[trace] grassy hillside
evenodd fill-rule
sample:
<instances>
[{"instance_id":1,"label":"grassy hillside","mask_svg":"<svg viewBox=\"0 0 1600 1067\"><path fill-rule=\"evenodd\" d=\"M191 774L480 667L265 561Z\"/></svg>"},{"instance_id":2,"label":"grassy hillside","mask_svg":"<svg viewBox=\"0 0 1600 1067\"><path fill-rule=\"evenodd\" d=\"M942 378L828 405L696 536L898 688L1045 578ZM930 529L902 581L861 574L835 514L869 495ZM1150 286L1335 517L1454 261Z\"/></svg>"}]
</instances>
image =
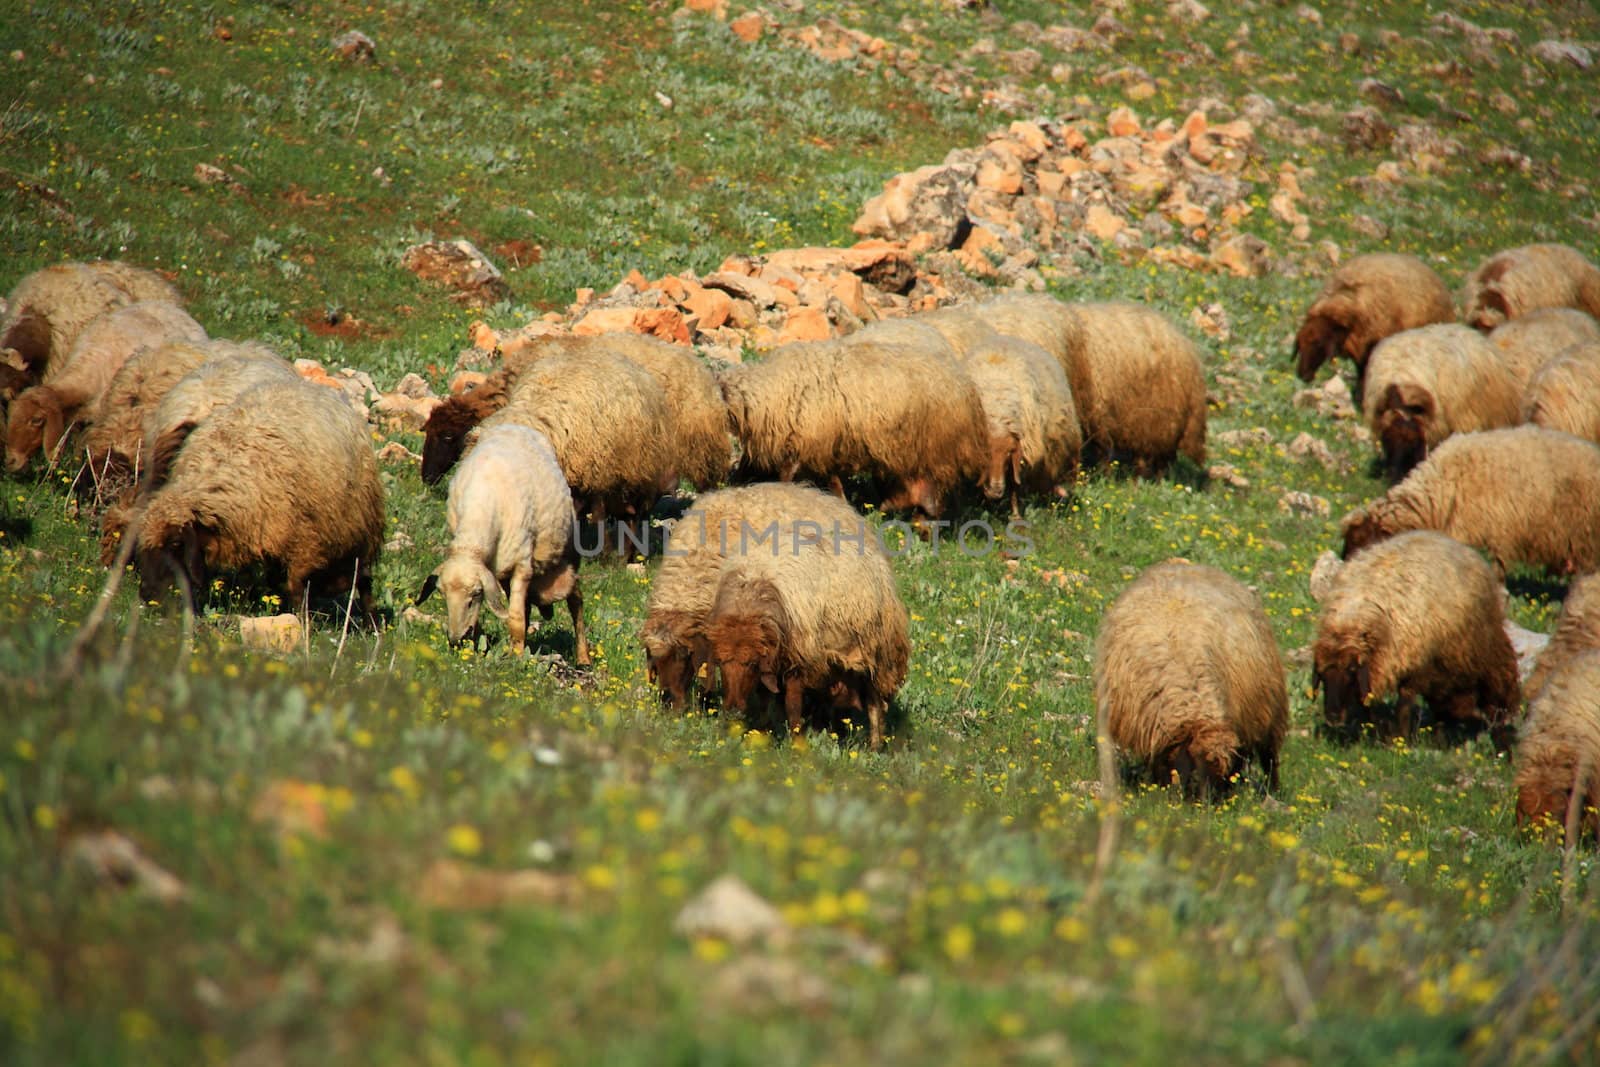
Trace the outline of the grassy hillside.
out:
<instances>
[{"instance_id":1,"label":"grassy hillside","mask_svg":"<svg viewBox=\"0 0 1600 1067\"><path fill-rule=\"evenodd\" d=\"M1201 343L1213 391L1211 461L1236 467L1238 484L1088 477L1070 501L1031 509L1033 552L1019 559L913 544L895 568L913 619L914 653L888 752L820 734L792 744L715 716L663 714L646 684L636 636L654 563L584 566L594 672L565 670L571 635L559 618L518 662L502 648L448 650L438 603L406 610L446 542L442 490L422 487L414 463L384 465L392 527L376 590L391 625L377 636L316 618L305 654L279 659L242 652L234 616L277 611L261 590L216 589L187 644L181 621L121 591L84 667L62 675L64 653L103 585L93 526L76 515L60 471L0 482L0 1061L8 1063L567 1063L1144 1062L1377 1063L1588 1062L1600 1056L1600 906L1591 850L1570 859L1514 831L1509 764L1487 744L1336 747L1319 737L1304 655L1316 618L1306 579L1346 509L1381 491L1362 441L1292 398L1291 336L1330 256L1388 248L1423 254L1453 286L1490 250L1541 239L1600 253L1592 183L1600 157L1596 74L1531 53L1544 38L1600 39L1600 19L1588 5L1460 4L1453 23L1422 4L1218 5L1199 23L1144 0L1095 7L1000 0L981 13L929 1L772 3L767 33L746 45L715 18L654 2L89 5L0 0L0 291L50 261L111 255L169 272L213 336L265 338L285 354L368 371L385 387L410 370L442 388L474 318L508 328L640 272L712 271L729 254L853 241L849 224L886 179L1032 114L1100 120L1125 103L1151 123L1202 107L1216 120L1270 97L1243 230L1268 241L1277 266L1262 279L1186 270L1093 242L1046 263L1057 296L1143 300L1170 314ZM1115 862L1090 895L1099 830L1089 657L1101 612L1142 567L1175 554L1220 567L1258 588L1290 662L1292 719L1280 795L1195 807L1159 790L1128 798ZM429 236L472 239L506 270L511 300L468 312L399 268L402 249ZM684 904L721 874L736 874L778 910L784 929L751 945L674 931ZM918 54L905 67L818 58L782 33L831 19ZM1281 164L1297 165L1311 237L1297 242L1268 205ZM109 830L157 868L106 883L85 850ZM1522 580L1511 613L1522 625L1548 630L1560 590ZM1347 135L1346 113L1367 105L1407 133L1396 144ZM351 27L375 39L375 63L339 61L329 41ZM1331 465L1289 453L1302 431L1328 445ZM1279 505L1290 490L1326 499L1326 518ZM1102 18L1108 47L1063 47ZM1219 304L1227 332L1198 330L1193 312Z\"/></svg>"}]
</instances>

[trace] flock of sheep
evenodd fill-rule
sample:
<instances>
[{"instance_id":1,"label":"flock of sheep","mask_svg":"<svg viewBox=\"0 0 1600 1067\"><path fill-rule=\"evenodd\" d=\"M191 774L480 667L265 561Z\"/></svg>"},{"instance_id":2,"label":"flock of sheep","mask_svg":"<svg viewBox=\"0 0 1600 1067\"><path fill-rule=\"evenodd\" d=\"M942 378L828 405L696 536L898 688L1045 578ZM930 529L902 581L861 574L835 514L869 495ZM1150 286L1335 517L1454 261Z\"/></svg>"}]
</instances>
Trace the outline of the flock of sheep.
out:
<instances>
[{"instance_id":1,"label":"flock of sheep","mask_svg":"<svg viewBox=\"0 0 1600 1067\"><path fill-rule=\"evenodd\" d=\"M1064 494L1082 467L1117 461L1144 475L1205 458L1206 388L1197 348L1165 315L1131 302L1065 303L1044 295L1014 295L872 324L844 338L782 346L759 361L713 370L686 348L639 335L549 336L506 356L488 380L439 404L426 423L421 475L430 484L451 471L447 514L452 544L417 598L442 593L452 643L476 633L484 606L507 622L513 652L522 653L532 612L567 603L579 663L589 662L579 575L579 522L630 529L687 480L699 494L663 553L641 632L650 680L675 707L712 696L740 715L775 701L795 732L813 715L865 716L872 748L884 744L886 710L906 676L912 642L888 554L844 495L849 480L884 510L934 522L971 489L1018 515L1024 498ZM1600 302L1600 270L1564 245L1532 245L1493 256L1467 280L1464 326L1441 279L1419 259L1388 253L1356 257L1331 276L1295 339L1302 378L1341 353L1356 364L1363 412L1395 486L1343 521L1346 563L1325 600L1312 657L1329 730L1407 735L1422 722L1518 747L1518 819L1595 823L1600 791L1600 575ZM175 583L192 600L215 571L239 577L259 563L280 570L291 602L348 591L374 620L370 581L384 531L384 500L367 427L342 399L261 345L209 339L160 276L115 262L57 264L26 277L13 289L0 330L0 396L7 400L6 468L19 473L35 454L85 456L74 486L100 513L104 562L135 564L146 600ZM1179 781L1188 794L1226 792L1253 759L1275 789L1289 706L1283 658L1257 596L1223 571L1172 560L1149 568L1108 608L1095 643L1094 691L1102 732L1155 782ZM1576 576L1556 632L1524 690L1504 624L1502 575L1515 564Z\"/></svg>"}]
</instances>

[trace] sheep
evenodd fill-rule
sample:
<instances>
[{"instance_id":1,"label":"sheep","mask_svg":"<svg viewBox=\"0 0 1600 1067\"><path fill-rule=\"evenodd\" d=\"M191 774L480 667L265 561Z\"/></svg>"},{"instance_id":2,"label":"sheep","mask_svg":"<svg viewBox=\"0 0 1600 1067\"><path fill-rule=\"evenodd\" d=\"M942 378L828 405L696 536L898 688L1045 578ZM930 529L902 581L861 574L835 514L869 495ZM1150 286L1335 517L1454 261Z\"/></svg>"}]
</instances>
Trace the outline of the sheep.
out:
<instances>
[{"instance_id":1,"label":"sheep","mask_svg":"<svg viewBox=\"0 0 1600 1067\"><path fill-rule=\"evenodd\" d=\"M996 331L977 313L975 304L946 307L919 315L914 321L921 325L933 328L942 338L955 359L963 362L979 344L996 336ZM902 329L909 339L911 331ZM851 337L860 337L859 333Z\"/></svg>"},{"instance_id":2,"label":"sheep","mask_svg":"<svg viewBox=\"0 0 1600 1067\"><path fill-rule=\"evenodd\" d=\"M1374 347L1389 336L1424 326L1453 322L1456 311L1449 291L1436 272L1415 256L1395 253L1375 253L1356 256L1337 268L1324 284L1296 335L1297 373L1301 381L1312 382L1318 368L1342 354L1354 363L1357 373L1354 396L1358 404L1363 397L1367 363Z\"/></svg>"},{"instance_id":3,"label":"sheep","mask_svg":"<svg viewBox=\"0 0 1600 1067\"><path fill-rule=\"evenodd\" d=\"M1519 702L1517 658L1505 630L1501 587L1495 570L1469 546L1434 531L1411 531L1359 552L1341 569L1323 603L1313 648L1313 685L1323 690L1325 724L1336 733L1352 733L1373 719L1372 702L1396 694L1393 725L1398 737L1411 736L1416 702L1420 697L1440 723L1472 733L1488 728L1497 748L1505 749L1513 732L1511 717Z\"/></svg>"},{"instance_id":4,"label":"sheep","mask_svg":"<svg viewBox=\"0 0 1600 1067\"><path fill-rule=\"evenodd\" d=\"M1529 383L1522 397L1522 413L1524 421L1553 430L1563 431L1600 444L1600 340L1572 345L1540 368Z\"/></svg>"},{"instance_id":5,"label":"sheep","mask_svg":"<svg viewBox=\"0 0 1600 1067\"><path fill-rule=\"evenodd\" d=\"M1126 756L1144 764L1151 782L1168 785L1175 774L1188 797L1225 795L1252 757L1259 763L1271 792L1279 788L1279 754L1288 726L1288 701L1285 669L1274 635L1257 595L1230 575L1211 567L1171 559L1148 568L1119 595L1104 615L1094 646L1093 681L1099 728Z\"/></svg>"},{"instance_id":6,"label":"sheep","mask_svg":"<svg viewBox=\"0 0 1600 1067\"><path fill-rule=\"evenodd\" d=\"M807 700L848 711L866 711L871 749L883 747L886 708L906 677L910 650L908 614L896 591L888 558L870 547L845 544L805 522L779 525L773 554L752 551L724 562L705 629L709 663L720 674L725 708L743 716L750 711L760 686L781 699L791 734L800 734Z\"/></svg>"},{"instance_id":7,"label":"sheep","mask_svg":"<svg viewBox=\"0 0 1600 1067\"><path fill-rule=\"evenodd\" d=\"M675 472L701 491L724 482L731 462L731 444L720 390L709 368L686 348L643 335L623 332L595 336L553 335L536 338L503 356L502 366L475 389L444 401L423 431L430 442L436 437L460 440L474 426L506 404L523 372L556 354L578 357L593 353L622 358L641 367L655 378L666 398L670 425L666 444L672 448ZM449 465L440 466L449 450L441 445L433 449L434 462L425 442L424 480L433 483Z\"/></svg>"},{"instance_id":8,"label":"sheep","mask_svg":"<svg viewBox=\"0 0 1600 1067\"><path fill-rule=\"evenodd\" d=\"M63 365L51 364L42 383L21 393L9 408L6 436L6 467L13 472L20 471L41 446L53 460L67 432L82 411L91 410L122 365L137 352L172 341L204 342L206 331L177 304L140 301L99 317L82 331Z\"/></svg>"},{"instance_id":9,"label":"sheep","mask_svg":"<svg viewBox=\"0 0 1600 1067\"><path fill-rule=\"evenodd\" d=\"M1550 823L1570 830L1569 846L1579 831L1592 837L1600 833L1600 650L1589 648L1563 661L1549 676L1543 688L1532 699L1517 749L1514 782L1517 791L1516 818L1519 827L1528 828Z\"/></svg>"},{"instance_id":10,"label":"sheep","mask_svg":"<svg viewBox=\"0 0 1600 1067\"><path fill-rule=\"evenodd\" d=\"M564 599L572 619L577 663L588 666L590 659L583 618L571 492L547 438L527 427L509 423L485 428L470 455L457 468L449 487L447 519L453 540L445 560L427 578L415 601L421 605L436 588L442 589L447 607L449 641L455 646L477 631L480 611L485 604L509 625L512 655L522 655L532 606L548 619L553 602Z\"/></svg>"},{"instance_id":11,"label":"sheep","mask_svg":"<svg viewBox=\"0 0 1600 1067\"><path fill-rule=\"evenodd\" d=\"M1085 461L1130 460L1137 474L1153 475L1167 468L1180 453L1201 467L1205 467L1206 393L1203 369L1195 345L1165 316L1151 308L1128 302L1113 301L1065 305L1079 329L1063 328L1062 336L1072 345L1062 365L1071 387L1083 436Z\"/></svg>"},{"instance_id":12,"label":"sheep","mask_svg":"<svg viewBox=\"0 0 1600 1067\"><path fill-rule=\"evenodd\" d=\"M31 273L15 284L7 300L5 316L0 319L0 351L11 356L0 379L5 401L41 380L52 364L63 362L87 324L115 308L142 301L182 303L178 291L155 272L114 261L63 262Z\"/></svg>"},{"instance_id":13,"label":"sheep","mask_svg":"<svg viewBox=\"0 0 1600 1067\"><path fill-rule=\"evenodd\" d=\"M648 511L660 495L676 487L675 449L667 398L654 377L636 363L604 351L562 353L540 360L518 377L504 406L482 421L479 431L508 421L535 429L546 435L569 482L579 514L590 514L598 521L610 516L635 516Z\"/></svg>"},{"instance_id":14,"label":"sheep","mask_svg":"<svg viewBox=\"0 0 1600 1067\"><path fill-rule=\"evenodd\" d=\"M1454 323L1422 327L1389 337L1377 345L1368 363L1363 412L1368 428L1379 445L1386 474L1391 482L1399 480L1451 434L1513 426L1521 422L1521 389L1493 346L1481 334Z\"/></svg>"},{"instance_id":15,"label":"sheep","mask_svg":"<svg viewBox=\"0 0 1600 1067\"><path fill-rule=\"evenodd\" d=\"M1347 559L1365 547L1405 531L1431 528L1484 551L1503 569L1516 563L1538 566L1560 574L1584 574L1600 565L1600 447L1571 435L1534 426L1456 435L1448 440L1383 497L1347 514L1342 520L1343 556Z\"/></svg>"},{"instance_id":16,"label":"sheep","mask_svg":"<svg viewBox=\"0 0 1600 1067\"><path fill-rule=\"evenodd\" d=\"M1467 279L1461 298L1467 324L1485 332L1541 307L1573 307L1600 318L1600 270L1576 249L1559 243L1530 244L1500 252L1485 260Z\"/></svg>"},{"instance_id":17,"label":"sheep","mask_svg":"<svg viewBox=\"0 0 1600 1067\"><path fill-rule=\"evenodd\" d=\"M842 338L842 343L848 346L869 342L910 346L951 361L957 359L957 353L943 332L934 326L929 315L877 320Z\"/></svg>"},{"instance_id":18,"label":"sheep","mask_svg":"<svg viewBox=\"0 0 1600 1067\"><path fill-rule=\"evenodd\" d=\"M994 333L988 339L978 341L962 364L980 394L988 430L989 461L983 487L985 497L998 501L1009 493L1012 516L1020 516L1019 492L1047 494L1074 480L1083 440L1070 387L1058 362L1036 343Z\"/></svg>"},{"instance_id":19,"label":"sheep","mask_svg":"<svg viewBox=\"0 0 1600 1067\"><path fill-rule=\"evenodd\" d=\"M1539 369L1570 346L1586 342L1600 342L1600 321L1582 311L1564 308L1542 308L1501 324L1487 335L1512 373L1520 389L1525 390Z\"/></svg>"},{"instance_id":20,"label":"sheep","mask_svg":"<svg viewBox=\"0 0 1600 1067\"><path fill-rule=\"evenodd\" d=\"M1555 628L1523 686L1526 699L1531 703L1538 695L1551 675L1567 661L1587 650L1600 649L1600 573L1575 578L1567 592Z\"/></svg>"},{"instance_id":21,"label":"sheep","mask_svg":"<svg viewBox=\"0 0 1600 1067\"><path fill-rule=\"evenodd\" d=\"M132 522L134 541L130 549L140 576L140 598L153 601L175 579L191 602L212 570L235 572L259 561L283 565L289 602L303 603L312 583L333 590L353 580L368 619L376 622L371 599L371 575L381 547L385 518L383 488L365 424L335 391L297 380L257 385L197 426L173 461L168 481L141 501Z\"/></svg>"},{"instance_id":22,"label":"sheep","mask_svg":"<svg viewBox=\"0 0 1600 1067\"><path fill-rule=\"evenodd\" d=\"M843 495L842 478L862 472L879 480L884 509L915 508L931 519L942 514L946 495L960 484L976 480L984 472L987 435L980 398L969 376L946 358L918 347L868 341L851 344L832 341L784 345L761 361L734 366L721 377L724 397L744 452L737 473L746 479L769 477L787 481L802 475L827 481L836 494Z\"/></svg>"},{"instance_id":23,"label":"sheep","mask_svg":"<svg viewBox=\"0 0 1600 1067\"><path fill-rule=\"evenodd\" d=\"M1011 293L999 296L985 302L968 306L970 313L1001 335L1031 342L1042 348L1059 362L1070 381L1075 369L1069 365L1078 363L1083 343L1083 323L1072 306L1046 294Z\"/></svg>"},{"instance_id":24,"label":"sheep","mask_svg":"<svg viewBox=\"0 0 1600 1067\"><path fill-rule=\"evenodd\" d=\"M761 483L705 494L673 525L661 567L652 583L641 638L646 655L648 681L659 686L664 703L679 708L687 707L690 688L705 662L704 622L712 607L721 566L728 556L769 549L767 531L783 523L813 522L829 537L864 539L875 551L883 550L864 518L843 500L809 486L790 483Z\"/></svg>"},{"instance_id":25,"label":"sheep","mask_svg":"<svg viewBox=\"0 0 1600 1067\"><path fill-rule=\"evenodd\" d=\"M114 492L115 483L148 461L143 451L144 423L174 386L192 371L206 362L237 355L283 361L260 343L213 339L197 343L182 339L144 350L131 357L116 373L94 408L83 442L86 469L77 486L80 491L92 486L103 496Z\"/></svg>"}]
</instances>

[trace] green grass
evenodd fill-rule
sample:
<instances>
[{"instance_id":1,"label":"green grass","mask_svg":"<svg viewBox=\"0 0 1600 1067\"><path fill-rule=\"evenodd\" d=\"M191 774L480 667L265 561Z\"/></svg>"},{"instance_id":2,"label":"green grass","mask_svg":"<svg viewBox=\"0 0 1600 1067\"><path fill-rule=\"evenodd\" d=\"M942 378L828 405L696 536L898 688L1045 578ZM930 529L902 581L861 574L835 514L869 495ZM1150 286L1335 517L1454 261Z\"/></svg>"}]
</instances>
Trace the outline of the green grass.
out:
<instances>
[{"instance_id":1,"label":"green grass","mask_svg":"<svg viewBox=\"0 0 1600 1067\"><path fill-rule=\"evenodd\" d=\"M1378 492L1361 447L1316 414L1293 407L1289 339L1326 263L1314 242L1421 252L1454 284L1493 248L1549 238L1600 251L1587 183L1600 161L1593 74L1549 70L1501 45L1474 61L1457 33L1433 33L1425 5L1324 4L1320 26L1270 4L1179 28L1158 3L1130 3L1114 51L1062 54L1018 20L1089 26L1091 12L1023 1L982 17L910 0L861 5L810 0L803 19L833 17L952 65L978 90L1011 77L1048 112L1103 116L1124 92L1097 75L1136 64L1156 78L1157 95L1133 105L1148 122L1262 92L1285 120L1262 131L1250 220L1287 266L1256 282L1081 255L1060 265L1059 296L1142 299L1187 324L1193 308L1221 302L1233 335L1203 346L1216 396L1211 432L1266 427L1273 444L1211 451L1250 480L1248 489L1090 477L1071 503L1032 510L1034 554L1015 564L915 546L896 571L913 618L914 658L889 752L817 734L793 746L710 715L663 715L646 686L636 635L650 576L604 560L583 570L597 669L577 688L536 659L446 648L438 615L404 615L445 541L442 498L405 465L385 466L392 532L410 541L381 560L377 597L395 624L379 636L316 620L308 655L279 660L242 653L231 615L275 611L260 589L218 589L186 649L178 622L121 595L85 669L62 679L57 666L103 583L92 526L73 517L60 476L0 483L0 1061L19 1064L380 1062L467 1063L1157 1062L1180 1050L1201 1062L1332 1063L1584 1062L1595 1057L1600 937L1591 851L1564 883L1559 852L1514 832L1507 763L1487 746L1335 747L1317 737L1307 669L1294 665L1281 794L1200 808L1157 790L1128 798L1120 846L1097 901L1088 898L1098 832L1089 655L1101 612L1141 567L1175 554L1222 567L1259 589L1286 652L1308 644L1316 619L1306 577L1345 509ZM720 24L648 3L100 5L0 1L0 57L11 87L0 105L0 289L45 262L110 254L169 271L214 335L267 338L287 354L366 369L385 385L412 369L441 384L474 317L511 326L625 275L711 270L729 253L850 240L849 222L886 177L974 143L1013 117L869 64L825 64L777 40L739 46ZM1375 194L1357 182L1390 154L1346 150L1339 127L1365 76L1393 83L1406 97L1390 122L1428 121L1464 147L1443 169ZM469 314L398 268L399 251L425 235L540 245L540 262L507 267L511 301ZM731 871L780 909L794 934L754 949L683 938L671 926L686 898ZM440 907L424 879L443 859L491 870L541 869L566 880L560 902ZM188 888L174 904L93 883L71 852L81 834L106 827L126 835ZM1456 13L1521 37L1600 37L1589 7L1472 5ZM1302 166L1314 245L1298 248L1266 208L1278 164ZM1350 473L1290 460L1284 446L1301 430L1326 440ZM327 41L351 25L376 39L376 65L331 60ZM979 39L1043 54L1034 75L1010 76ZM1276 504L1292 488L1329 499L1331 519L1291 517ZM1478 153L1503 143L1530 155L1530 173L1481 165ZM1519 622L1548 629L1557 605L1513 597ZM314 329L335 308L362 324L338 339ZM540 654L571 651L560 620L533 642ZM303 821L285 830L265 812L282 795ZM1391 228L1379 243L1351 226L1359 212ZM200 162L224 169L237 185L200 183ZM1248 74L1232 66L1239 46L1262 57Z\"/></svg>"}]
</instances>

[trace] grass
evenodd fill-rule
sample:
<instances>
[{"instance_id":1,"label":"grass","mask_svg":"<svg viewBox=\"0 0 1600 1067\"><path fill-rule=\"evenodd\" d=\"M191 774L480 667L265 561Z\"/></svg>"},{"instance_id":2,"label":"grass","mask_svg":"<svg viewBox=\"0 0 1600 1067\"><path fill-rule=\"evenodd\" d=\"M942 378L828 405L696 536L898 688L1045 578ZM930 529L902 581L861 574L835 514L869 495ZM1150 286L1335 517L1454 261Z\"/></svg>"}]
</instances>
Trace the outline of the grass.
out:
<instances>
[{"instance_id":1,"label":"grass","mask_svg":"<svg viewBox=\"0 0 1600 1067\"><path fill-rule=\"evenodd\" d=\"M1126 101L1116 67L1149 71L1157 93L1132 105L1149 121L1262 92L1275 100L1245 226L1272 244L1285 269L1254 282L1081 253L1056 264L1059 296L1142 299L1186 322L1197 306L1221 303L1232 335L1206 342L1214 461L1237 466L1248 488L1089 477L1070 502L1031 511L1033 553L1015 563L914 546L896 570L913 619L914 656L889 752L818 734L792 745L710 715L664 716L647 690L636 636L650 575L604 560L583 569L597 669L581 682L502 648L447 650L439 617L405 611L445 543L442 498L404 464L384 467L393 538L377 574L389 630L342 639L337 619L317 618L306 654L279 660L241 652L232 616L277 611L269 589L216 589L187 648L178 622L122 594L86 668L67 679L56 668L102 585L93 528L73 517L60 473L0 484L0 870L0 1060L9 1063L569 1062L1160 1061L1181 1048L1202 1062L1325 1063L1585 1062L1597 1056L1600 933L1592 852L1574 861L1513 831L1508 764L1486 744L1338 747L1318 738L1307 670L1291 667L1292 722L1279 797L1194 807L1158 790L1128 797L1121 843L1097 900L1088 897L1098 833L1089 656L1101 612L1141 567L1175 554L1222 567L1259 589L1285 651L1308 644L1316 616L1306 577L1344 510L1377 493L1361 444L1292 403L1288 341L1326 263L1315 242L1424 253L1453 284L1492 249L1544 238L1600 250L1587 180L1600 152L1591 73L1547 69L1524 50L1544 36L1600 37L1588 7L1466 4L1458 16L1518 33L1523 51L1438 30L1426 5L1325 4L1318 24L1281 5L1253 5L1183 28L1158 3L1127 4L1115 51L1062 53L1034 28L1095 16L1033 1L977 16L911 0L773 9L787 25L828 17L921 51L926 78L815 59L772 34L746 47L715 21L644 3L143 4L125 8L0 0L0 54L13 86L0 109L0 287L56 259L114 255L170 271L207 328L393 380L414 369L441 385L474 316L509 327L625 275L712 269L729 253L850 240L849 222L887 176L972 144L1011 118L935 85L940 66L979 89L1011 79L1045 112L1096 115ZM1346 149L1339 122L1372 76L1402 91L1392 124L1425 121L1462 144L1459 156L1393 186L1361 183L1390 153ZM426 235L470 237L506 267L512 301L469 314L398 269L399 251ZM791 936L756 948L676 935L672 921L687 899L730 871L780 909ZM100 828L123 833L188 890L172 904L95 883L74 844ZM437 890L439 864L552 875L553 899L489 904ZM1280 162L1301 165L1313 243L1297 247L1266 208ZM377 40L375 65L336 62L327 41L354 25ZM1345 470L1290 459L1285 446L1300 431L1327 441ZM1557 607L1534 585L1511 606L1521 624L1548 630ZM1300 518L1277 506L1288 489L1326 497L1332 518ZM1479 162L1497 144L1529 155L1528 171ZM533 641L538 654L571 652L560 621ZM1216 433L1256 426L1270 442L1225 447ZM1009 74L1005 52L1039 50L1033 75ZM334 336L322 328L330 310L357 324ZM1388 227L1384 241L1362 235L1357 214ZM220 167L231 182L200 182L196 163ZM538 245L537 263L495 252Z\"/></svg>"}]
</instances>

